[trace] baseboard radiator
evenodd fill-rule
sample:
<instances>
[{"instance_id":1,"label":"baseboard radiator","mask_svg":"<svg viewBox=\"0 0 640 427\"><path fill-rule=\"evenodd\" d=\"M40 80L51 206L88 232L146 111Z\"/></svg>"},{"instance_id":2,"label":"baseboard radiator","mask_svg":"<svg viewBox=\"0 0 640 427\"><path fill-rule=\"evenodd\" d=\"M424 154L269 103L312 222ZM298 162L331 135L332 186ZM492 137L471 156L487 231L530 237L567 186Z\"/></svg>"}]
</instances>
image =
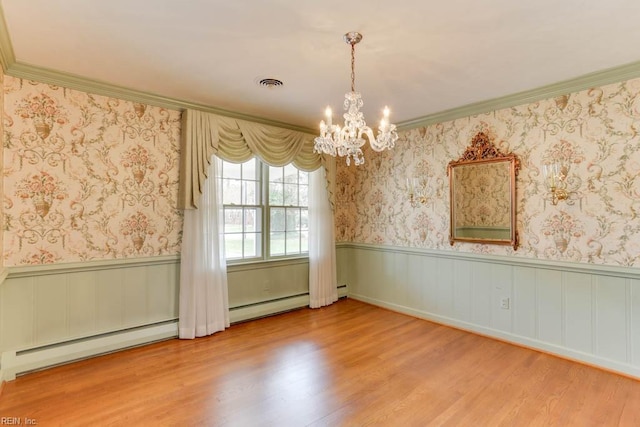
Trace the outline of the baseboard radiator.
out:
<instances>
[{"instance_id":1,"label":"baseboard radiator","mask_svg":"<svg viewBox=\"0 0 640 427\"><path fill-rule=\"evenodd\" d=\"M5 351L0 356L0 382L14 380L16 376L41 369L109 353L159 341L178 337L178 320L174 319L159 323L102 334L40 347L16 351ZM280 313L308 306L310 296L306 293L233 308L229 311L231 323L236 323ZM347 297L347 288L345 285L338 287L339 297Z\"/></svg>"},{"instance_id":2,"label":"baseboard radiator","mask_svg":"<svg viewBox=\"0 0 640 427\"><path fill-rule=\"evenodd\" d=\"M87 358L170 338L177 336L177 319L165 322L88 337L20 351L4 351L0 357L1 380L14 380L17 375L40 369Z\"/></svg>"}]
</instances>

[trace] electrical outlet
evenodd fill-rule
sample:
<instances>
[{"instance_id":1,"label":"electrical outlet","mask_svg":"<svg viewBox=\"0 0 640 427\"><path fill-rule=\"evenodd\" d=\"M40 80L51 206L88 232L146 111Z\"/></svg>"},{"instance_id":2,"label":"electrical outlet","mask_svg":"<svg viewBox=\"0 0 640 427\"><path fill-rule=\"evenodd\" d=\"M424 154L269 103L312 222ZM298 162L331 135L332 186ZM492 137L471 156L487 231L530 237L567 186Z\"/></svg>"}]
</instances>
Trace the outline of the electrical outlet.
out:
<instances>
[{"instance_id":1,"label":"electrical outlet","mask_svg":"<svg viewBox=\"0 0 640 427\"><path fill-rule=\"evenodd\" d=\"M510 300L508 297L504 297L500 299L500 308L503 309L509 309L510 307Z\"/></svg>"}]
</instances>

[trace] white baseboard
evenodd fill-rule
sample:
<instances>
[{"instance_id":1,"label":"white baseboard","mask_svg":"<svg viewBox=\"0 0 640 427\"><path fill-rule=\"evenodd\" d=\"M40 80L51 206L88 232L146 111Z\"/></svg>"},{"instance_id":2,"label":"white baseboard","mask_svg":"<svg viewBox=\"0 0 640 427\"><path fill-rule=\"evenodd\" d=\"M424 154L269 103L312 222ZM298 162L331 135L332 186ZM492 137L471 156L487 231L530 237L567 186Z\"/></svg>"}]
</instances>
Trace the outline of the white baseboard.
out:
<instances>
[{"instance_id":1,"label":"white baseboard","mask_svg":"<svg viewBox=\"0 0 640 427\"><path fill-rule=\"evenodd\" d=\"M177 321L165 323L107 334L103 336L91 337L84 339L40 348L21 351L7 351L2 353L0 357L0 381L10 381L15 379L16 375L27 372L64 363L131 347L178 336Z\"/></svg>"},{"instance_id":2,"label":"white baseboard","mask_svg":"<svg viewBox=\"0 0 640 427\"><path fill-rule=\"evenodd\" d=\"M230 319L231 323L235 323L262 317L295 309L304 307L309 305L309 295L303 295L286 298L230 309Z\"/></svg>"},{"instance_id":3,"label":"white baseboard","mask_svg":"<svg viewBox=\"0 0 640 427\"><path fill-rule=\"evenodd\" d=\"M523 336L443 316L403 306L356 294L349 294L350 298L422 319L449 326L508 342L525 347L538 350L574 361L597 367L637 379L640 379L640 369L630 364L627 364L590 354Z\"/></svg>"},{"instance_id":4,"label":"white baseboard","mask_svg":"<svg viewBox=\"0 0 640 427\"><path fill-rule=\"evenodd\" d=\"M230 309L230 319L231 323L235 323L257 318L275 314L295 309L309 306L310 299L308 294L301 295L284 298L236 308ZM338 298L347 297L347 285L342 285L338 287Z\"/></svg>"}]
</instances>

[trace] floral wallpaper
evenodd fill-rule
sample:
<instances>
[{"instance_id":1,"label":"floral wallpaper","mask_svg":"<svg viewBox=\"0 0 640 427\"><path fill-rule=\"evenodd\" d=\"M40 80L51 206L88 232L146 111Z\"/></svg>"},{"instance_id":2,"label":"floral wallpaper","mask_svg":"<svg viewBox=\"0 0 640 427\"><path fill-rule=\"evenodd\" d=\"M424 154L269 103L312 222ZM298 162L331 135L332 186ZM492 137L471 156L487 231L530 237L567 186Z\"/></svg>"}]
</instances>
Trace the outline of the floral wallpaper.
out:
<instances>
[{"instance_id":1,"label":"floral wallpaper","mask_svg":"<svg viewBox=\"0 0 640 427\"><path fill-rule=\"evenodd\" d=\"M180 251L182 220L181 213L176 208L178 181L180 112L91 94L4 75L4 222L4 263L9 266L176 254Z\"/></svg>"},{"instance_id":2,"label":"floral wallpaper","mask_svg":"<svg viewBox=\"0 0 640 427\"><path fill-rule=\"evenodd\" d=\"M338 161L336 200L336 235L338 241L426 248L622 266L640 266L640 79L633 79L537 102L404 131L393 150L376 153L367 149L364 165L347 167L342 161ZM522 163L517 180L517 229L521 245L515 252L512 247L466 243L449 244L449 183L446 171L448 162L459 158L478 131L487 132L501 152L514 152ZM552 160L559 161L568 168L567 187L569 199L552 205L542 177L542 165ZM405 188L406 177L427 177L429 198L425 205L411 208Z\"/></svg>"},{"instance_id":3,"label":"floral wallpaper","mask_svg":"<svg viewBox=\"0 0 640 427\"><path fill-rule=\"evenodd\" d=\"M4 120L2 119L4 116L4 91L0 90L0 136L4 135ZM4 70L0 64L0 89L4 87ZM4 243L2 234L0 234L0 253L3 253ZM4 151L0 150L0 164L4 163L3 162L3 152ZM3 212L3 207L0 203L0 218L4 217ZM0 197L4 198L2 186L0 184ZM4 262L2 258L0 258L0 266L4 266Z\"/></svg>"}]
</instances>

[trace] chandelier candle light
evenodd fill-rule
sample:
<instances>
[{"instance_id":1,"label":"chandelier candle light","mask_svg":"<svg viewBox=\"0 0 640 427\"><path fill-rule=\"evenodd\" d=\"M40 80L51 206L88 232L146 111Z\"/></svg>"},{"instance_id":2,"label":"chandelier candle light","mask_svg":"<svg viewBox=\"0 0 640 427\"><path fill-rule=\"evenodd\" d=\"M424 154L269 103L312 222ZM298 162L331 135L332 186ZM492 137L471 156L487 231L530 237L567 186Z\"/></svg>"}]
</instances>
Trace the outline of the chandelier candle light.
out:
<instances>
[{"instance_id":1,"label":"chandelier candle light","mask_svg":"<svg viewBox=\"0 0 640 427\"><path fill-rule=\"evenodd\" d=\"M363 36L357 32L349 32L344 35L345 42L351 45L351 92L345 94L344 108L346 112L342 115L345 121L343 127L332 124L332 111L328 106L325 112L327 123L323 119L320 124L320 136L315 138L314 152L335 156L346 157L346 162L349 166L352 157L356 166L364 163L363 153L361 148L366 142L362 136L366 135L372 149L379 152L384 150L393 148L398 137L395 124L389 123L389 110L386 106L379 126L377 140L374 136L372 129L366 125L363 114L360 110L363 105L361 94L355 91L355 45L361 41Z\"/></svg>"}]
</instances>

